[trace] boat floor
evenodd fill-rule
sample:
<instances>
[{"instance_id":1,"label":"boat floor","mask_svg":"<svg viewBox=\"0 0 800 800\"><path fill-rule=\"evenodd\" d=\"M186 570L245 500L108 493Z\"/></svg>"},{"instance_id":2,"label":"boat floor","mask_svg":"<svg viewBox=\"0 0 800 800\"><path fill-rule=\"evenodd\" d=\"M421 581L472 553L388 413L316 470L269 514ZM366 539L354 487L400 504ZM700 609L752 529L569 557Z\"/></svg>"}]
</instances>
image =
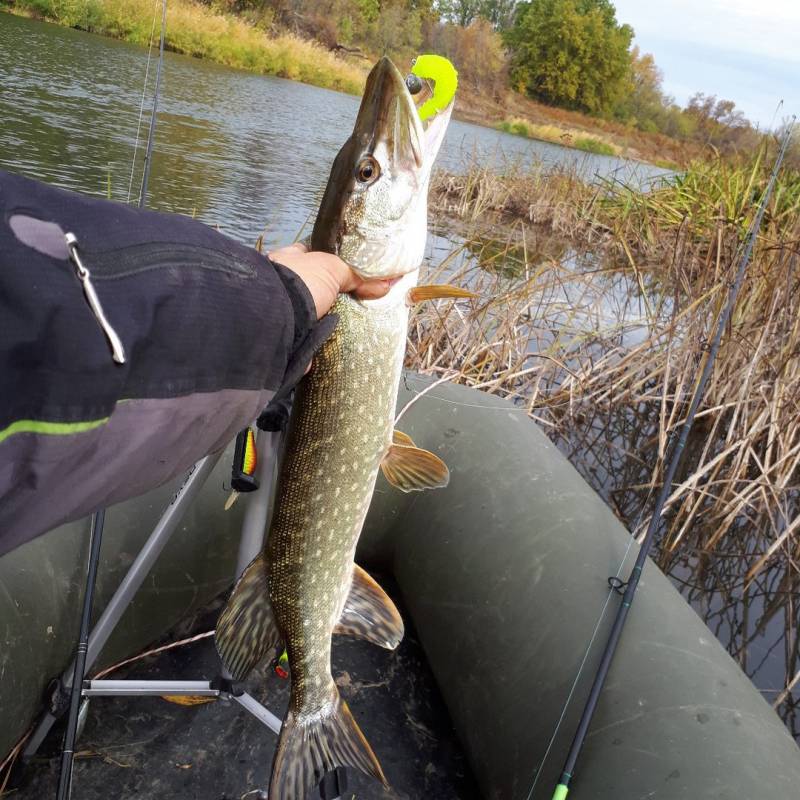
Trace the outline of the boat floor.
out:
<instances>
[{"instance_id":1,"label":"boat floor","mask_svg":"<svg viewBox=\"0 0 800 800\"><path fill-rule=\"evenodd\" d=\"M157 698L92 698L84 731L77 745L72 792L72 800L192 798L196 800L258 800L258 789L265 789L277 737L234 702L222 700L202 705L182 706ZM407 623L405 639L395 652L387 652L365 642L336 637L333 652L334 673L341 692L381 762L391 788L385 791L377 781L348 769L345 800L409 800L426 797L442 800L477 800L479 794L412 625ZM109 676L116 678L209 680L217 674L218 662L211 637L135 662ZM10 796L21 800L55 798L62 727L52 731L39 754L26 768ZM249 691L280 717L288 700L288 684L263 667L247 684ZM222 604L219 600L166 636L164 641L174 641L212 628ZM379 580L397 601L397 592L390 579ZM320 797L316 789L309 798Z\"/></svg>"}]
</instances>

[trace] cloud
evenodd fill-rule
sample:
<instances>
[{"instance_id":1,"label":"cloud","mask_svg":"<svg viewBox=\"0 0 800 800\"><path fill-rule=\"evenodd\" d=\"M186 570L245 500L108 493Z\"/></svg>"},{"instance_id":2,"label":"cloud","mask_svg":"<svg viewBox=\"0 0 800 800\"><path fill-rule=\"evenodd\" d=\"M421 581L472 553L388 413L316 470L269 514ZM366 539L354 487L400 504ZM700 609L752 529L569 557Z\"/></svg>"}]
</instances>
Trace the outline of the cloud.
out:
<instances>
[{"instance_id":1,"label":"cloud","mask_svg":"<svg viewBox=\"0 0 800 800\"><path fill-rule=\"evenodd\" d=\"M663 0L658 4L636 0L616 0L618 21L631 23L639 37L646 38L650 33L681 42L709 46L746 53L771 56L800 64L800 3L796 0L683 0Z\"/></svg>"},{"instance_id":2,"label":"cloud","mask_svg":"<svg viewBox=\"0 0 800 800\"><path fill-rule=\"evenodd\" d=\"M636 0L616 0L618 21L632 24L636 33L636 42L644 52L652 52L664 75L664 89L683 104L696 90L733 100L752 121L768 126L773 123L776 105L781 98L787 101L782 114L800 111L800 0L664 0L658 4Z\"/></svg>"}]
</instances>

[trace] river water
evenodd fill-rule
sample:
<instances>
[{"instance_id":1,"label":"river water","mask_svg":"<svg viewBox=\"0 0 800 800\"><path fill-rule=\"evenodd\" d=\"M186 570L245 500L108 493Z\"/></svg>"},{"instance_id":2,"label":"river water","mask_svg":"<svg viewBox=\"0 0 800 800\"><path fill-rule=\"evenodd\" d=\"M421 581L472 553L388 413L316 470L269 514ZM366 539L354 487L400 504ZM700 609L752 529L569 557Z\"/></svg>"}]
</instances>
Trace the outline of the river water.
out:
<instances>
[{"instance_id":1,"label":"river water","mask_svg":"<svg viewBox=\"0 0 800 800\"><path fill-rule=\"evenodd\" d=\"M174 54L166 55L148 200L148 207L191 214L250 244L263 232L268 246L291 241L312 221L333 157L350 132L358 106L357 98L281 79L257 76ZM124 201L138 197L156 61L150 63L146 107L136 140L148 53L144 49L96 36L0 13L0 167L64 187ZM782 684L788 660L786 630L780 619L768 618L752 636L741 634L742 603L720 593L706 565L677 564L670 575L771 701ZM497 165L509 160L571 166L589 178L610 176L629 183L643 183L664 172L645 164L588 154L453 120L438 165L457 172L473 159ZM459 239L457 232L443 228L430 238L428 256L433 262ZM782 716L799 733L792 699ZM596 486L597 477L591 464L583 474ZM611 457L596 460L621 471ZM607 432L616 423L610 419L602 425ZM629 448L636 453L640 437Z\"/></svg>"},{"instance_id":2,"label":"river water","mask_svg":"<svg viewBox=\"0 0 800 800\"><path fill-rule=\"evenodd\" d=\"M195 215L242 241L253 242L265 227L271 244L293 239L315 211L334 156L351 131L360 100L355 97L278 78L259 76L167 52L161 88L148 206ZM125 43L0 13L0 167L76 190L128 200L148 51ZM456 171L469 159L539 161L572 165L586 175L616 176L625 181L641 181L664 171L641 163L589 154L456 121L452 122L438 164ZM155 58L151 64L131 195L138 196L155 70Z\"/></svg>"}]
</instances>

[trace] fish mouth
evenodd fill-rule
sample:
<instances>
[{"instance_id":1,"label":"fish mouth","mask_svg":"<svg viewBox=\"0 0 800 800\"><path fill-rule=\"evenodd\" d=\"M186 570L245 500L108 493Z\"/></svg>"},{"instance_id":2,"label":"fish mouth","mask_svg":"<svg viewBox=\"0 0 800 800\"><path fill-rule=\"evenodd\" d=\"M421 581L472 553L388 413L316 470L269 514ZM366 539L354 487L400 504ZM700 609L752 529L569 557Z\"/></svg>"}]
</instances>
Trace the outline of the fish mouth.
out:
<instances>
[{"instance_id":1,"label":"fish mouth","mask_svg":"<svg viewBox=\"0 0 800 800\"><path fill-rule=\"evenodd\" d=\"M401 74L389 58L383 56L370 72L352 133L335 158L311 237L311 248L337 254L362 277L380 277L374 265L385 251L387 243L398 238L391 229L393 225L408 225L390 212L392 203L405 194L408 204L418 207L422 196L425 154L425 130L411 95ZM358 165L371 158L381 167L379 191L369 198L370 183L359 184L357 179ZM387 211L380 219L368 220L364 212L370 203ZM391 270L395 275L405 271L399 263L396 268L384 265L380 271ZM371 223L377 230L368 230Z\"/></svg>"},{"instance_id":2,"label":"fish mouth","mask_svg":"<svg viewBox=\"0 0 800 800\"><path fill-rule=\"evenodd\" d=\"M362 145L363 152L373 153L381 144L386 148L390 161L397 169L418 170L422 167L424 159L424 130L416 107L402 75L390 59L384 56L378 61L369 74L352 136Z\"/></svg>"}]
</instances>

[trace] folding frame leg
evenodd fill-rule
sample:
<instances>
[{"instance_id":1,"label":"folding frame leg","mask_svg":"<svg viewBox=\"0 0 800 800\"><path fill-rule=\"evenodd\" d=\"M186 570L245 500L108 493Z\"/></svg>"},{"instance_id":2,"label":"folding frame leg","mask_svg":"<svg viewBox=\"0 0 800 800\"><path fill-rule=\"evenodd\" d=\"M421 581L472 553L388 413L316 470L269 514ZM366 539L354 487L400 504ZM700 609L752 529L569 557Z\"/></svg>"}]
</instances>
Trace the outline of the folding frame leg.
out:
<instances>
[{"instance_id":1,"label":"folding frame leg","mask_svg":"<svg viewBox=\"0 0 800 800\"><path fill-rule=\"evenodd\" d=\"M222 451L205 457L193 467L174 499L167 508L142 548L90 634L86 656L86 669L92 666L135 594L142 584L191 503L200 490L221 457ZM73 662L62 675L49 710L44 713L30 737L23 754L23 759L29 759L35 754L53 725L65 710L63 698L72 686L75 663Z\"/></svg>"}]
</instances>

